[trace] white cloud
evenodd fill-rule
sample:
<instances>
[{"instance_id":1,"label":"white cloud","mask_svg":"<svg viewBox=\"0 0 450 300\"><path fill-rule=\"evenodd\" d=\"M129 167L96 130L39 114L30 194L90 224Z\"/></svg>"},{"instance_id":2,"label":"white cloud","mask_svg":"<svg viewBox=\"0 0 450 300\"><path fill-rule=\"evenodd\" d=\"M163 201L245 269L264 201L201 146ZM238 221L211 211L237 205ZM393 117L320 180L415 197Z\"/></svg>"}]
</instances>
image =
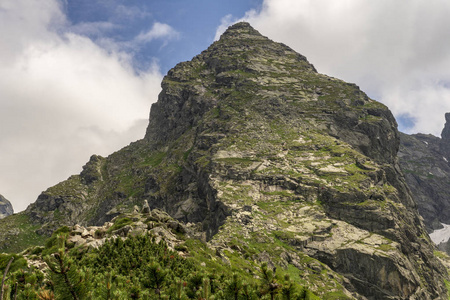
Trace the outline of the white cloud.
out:
<instances>
[{"instance_id":1,"label":"white cloud","mask_svg":"<svg viewBox=\"0 0 450 300\"><path fill-rule=\"evenodd\" d=\"M444 113L450 111L450 86L442 83L450 82L450 40L448 32L450 25L450 2L443 0L430 1L412 0L408 1L394 0L363 1L359 0L335 1L331 0L265 0L260 11L249 11L244 18L263 34L277 41L285 43L304 55L323 73L356 83L371 96L388 105L397 116L406 115L417 121L408 132L422 132L440 135L444 122ZM224 24L217 31L223 30Z\"/></svg>"},{"instance_id":2,"label":"white cloud","mask_svg":"<svg viewBox=\"0 0 450 300\"><path fill-rule=\"evenodd\" d=\"M136 35L135 41L141 43L146 43L150 42L155 39L166 39L164 40L176 39L179 37L179 33L170 26L166 24L155 22L150 30L149 30L145 32L141 32L137 37Z\"/></svg>"},{"instance_id":3,"label":"white cloud","mask_svg":"<svg viewBox=\"0 0 450 300\"><path fill-rule=\"evenodd\" d=\"M41 191L73 174L78 173L91 154L107 155L144 136L151 103L157 100L162 76L156 64L138 75L134 70L129 55L113 49L105 50L84 36L76 33L65 33L64 29L69 28L57 0L30 1L26 0L5 0L0 3L0 34L2 41L0 48L0 162L2 168L0 175L0 193L11 201L16 211L22 210L38 196Z\"/></svg>"},{"instance_id":4,"label":"white cloud","mask_svg":"<svg viewBox=\"0 0 450 300\"><path fill-rule=\"evenodd\" d=\"M218 27L216 31L215 37L214 39L215 41L219 40L220 36L225 32L228 27L234 23L235 23L240 20L239 19L234 17L230 14L228 14L221 19L221 23Z\"/></svg>"}]
</instances>

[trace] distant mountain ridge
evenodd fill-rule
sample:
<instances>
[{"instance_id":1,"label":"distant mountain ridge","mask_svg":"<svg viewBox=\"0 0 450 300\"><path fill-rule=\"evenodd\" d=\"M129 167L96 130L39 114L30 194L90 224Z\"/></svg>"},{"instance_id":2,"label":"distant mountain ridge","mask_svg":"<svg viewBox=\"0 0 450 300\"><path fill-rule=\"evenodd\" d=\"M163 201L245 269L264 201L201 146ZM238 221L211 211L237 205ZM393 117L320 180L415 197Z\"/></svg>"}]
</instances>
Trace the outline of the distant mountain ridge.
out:
<instances>
[{"instance_id":1,"label":"distant mountain ridge","mask_svg":"<svg viewBox=\"0 0 450 300\"><path fill-rule=\"evenodd\" d=\"M418 209L429 232L443 227L440 223L450 224L450 117L450 113L446 113L445 118L446 122L440 138L429 134L415 134L409 135L401 133L400 138L401 142L400 146L399 155L400 164L408 184L418 205ZM440 248L450 253L450 247L442 245Z\"/></svg>"},{"instance_id":2,"label":"distant mountain ridge","mask_svg":"<svg viewBox=\"0 0 450 300\"><path fill-rule=\"evenodd\" d=\"M1 219L13 214L14 212L12 205L4 196L0 195L0 219Z\"/></svg>"},{"instance_id":3,"label":"distant mountain ridge","mask_svg":"<svg viewBox=\"0 0 450 300\"><path fill-rule=\"evenodd\" d=\"M178 64L164 77L158 101L152 105L148 129L144 138L106 157L93 155L81 173L46 190L24 212L0 221L0 248L16 250L42 235L48 235L61 225L101 225L147 200L151 207L165 211L173 218L189 227L191 234L204 242L216 255L209 259L220 259L251 274L254 270L251 262L264 262L273 268L288 268L316 294L324 298L351 299L447 299L447 271L433 253L434 247L428 236L398 163L399 136L396 121L387 107L371 99L355 85L318 73L306 58L285 45L272 41L242 21L230 27L219 40L190 61Z\"/></svg>"}]
</instances>

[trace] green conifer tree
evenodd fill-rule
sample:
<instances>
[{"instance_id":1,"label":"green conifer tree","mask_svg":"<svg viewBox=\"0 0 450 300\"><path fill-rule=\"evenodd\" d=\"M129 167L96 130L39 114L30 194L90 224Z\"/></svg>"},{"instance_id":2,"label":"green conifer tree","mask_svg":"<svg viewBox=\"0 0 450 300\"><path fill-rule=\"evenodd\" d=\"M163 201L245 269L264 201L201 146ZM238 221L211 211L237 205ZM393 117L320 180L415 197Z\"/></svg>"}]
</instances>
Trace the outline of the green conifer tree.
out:
<instances>
[{"instance_id":1,"label":"green conifer tree","mask_svg":"<svg viewBox=\"0 0 450 300\"><path fill-rule=\"evenodd\" d=\"M148 265L146 269L147 280L145 283L146 286L154 291L155 295L157 295L158 299L161 299L161 295L162 291L166 284L166 278L168 274L168 271L160 266L160 264L154 261L153 261L148 264Z\"/></svg>"},{"instance_id":2,"label":"green conifer tree","mask_svg":"<svg viewBox=\"0 0 450 300\"><path fill-rule=\"evenodd\" d=\"M185 287L186 289L187 284L186 282L178 278L176 278L174 279L169 291L169 299L178 300L184 300L188 299L188 298L185 292Z\"/></svg>"},{"instance_id":3,"label":"green conifer tree","mask_svg":"<svg viewBox=\"0 0 450 300\"><path fill-rule=\"evenodd\" d=\"M303 299L301 298L300 298L298 293L297 292L296 284L295 283L291 281L289 274L285 274L283 284L281 288L281 296L282 300L286 300Z\"/></svg>"},{"instance_id":4,"label":"green conifer tree","mask_svg":"<svg viewBox=\"0 0 450 300\"><path fill-rule=\"evenodd\" d=\"M10 284L5 284L4 287L4 292L2 298L0 298L0 300L8 300L12 298L10 298L12 287Z\"/></svg>"},{"instance_id":5,"label":"green conifer tree","mask_svg":"<svg viewBox=\"0 0 450 300\"><path fill-rule=\"evenodd\" d=\"M101 273L96 276L95 280L95 284L94 295L96 299L108 300L115 299L114 296L114 273L110 271L103 274Z\"/></svg>"},{"instance_id":6,"label":"green conifer tree","mask_svg":"<svg viewBox=\"0 0 450 300\"><path fill-rule=\"evenodd\" d=\"M261 267L261 275L260 291L261 295L269 295L271 300L274 300L276 295L281 287L281 286L277 281L272 270L268 269L267 264L268 263L263 263Z\"/></svg>"},{"instance_id":7,"label":"green conifer tree","mask_svg":"<svg viewBox=\"0 0 450 300\"><path fill-rule=\"evenodd\" d=\"M210 279L206 277L205 276L202 280L202 285L200 289L197 292L198 299L203 300L213 300L214 298L211 294L210 283Z\"/></svg>"},{"instance_id":8,"label":"green conifer tree","mask_svg":"<svg viewBox=\"0 0 450 300\"><path fill-rule=\"evenodd\" d=\"M197 291L199 291L201 289L203 281L203 275L199 273L192 273L194 274L190 274L187 281L187 288L186 292L187 296L191 299L195 299L197 295Z\"/></svg>"},{"instance_id":9,"label":"green conifer tree","mask_svg":"<svg viewBox=\"0 0 450 300\"><path fill-rule=\"evenodd\" d=\"M54 300L56 299L53 292L49 290L45 289L42 289L38 291L37 296L39 300Z\"/></svg>"},{"instance_id":10,"label":"green conifer tree","mask_svg":"<svg viewBox=\"0 0 450 300\"><path fill-rule=\"evenodd\" d=\"M138 285L135 285L131 286L129 295L130 297L130 299L140 299L141 297L141 290L139 286Z\"/></svg>"},{"instance_id":11,"label":"green conifer tree","mask_svg":"<svg viewBox=\"0 0 450 300\"><path fill-rule=\"evenodd\" d=\"M242 280L237 273L233 273L231 279L227 280L225 284L225 297L227 297L227 299L234 300L238 300L241 293L243 287L243 283Z\"/></svg>"},{"instance_id":12,"label":"green conifer tree","mask_svg":"<svg viewBox=\"0 0 450 300\"><path fill-rule=\"evenodd\" d=\"M242 291L240 299L245 300L252 300L257 299L257 298L254 287L247 282L245 281L243 281L242 286Z\"/></svg>"},{"instance_id":13,"label":"green conifer tree","mask_svg":"<svg viewBox=\"0 0 450 300\"><path fill-rule=\"evenodd\" d=\"M82 300L89 294L89 274L82 270L77 270L72 258L65 253L65 245L66 235L62 234L58 236L58 252L50 256L46 256L44 259L50 270L50 278L54 288L55 295L57 299L67 299Z\"/></svg>"},{"instance_id":14,"label":"green conifer tree","mask_svg":"<svg viewBox=\"0 0 450 300\"><path fill-rule=\"evenodd\" d=\"M18 294L17 300L37 300L38 298L33 285L30 283L26 283Z\"/></svg>"},{"instance_id":15,"label":"green conifer tree","mask_svg":"<svg viewBox=\"0 0 450 300\"><path fill-rule=\"evenodd\" d=\"M5 269L2 279L0 294L0 300L3 300L3 296L5 291L5 283L6 277L7 275L12 262L13 262L14 258L14 256L12 256L9 261Z\"/></svg>"}]
</instances>

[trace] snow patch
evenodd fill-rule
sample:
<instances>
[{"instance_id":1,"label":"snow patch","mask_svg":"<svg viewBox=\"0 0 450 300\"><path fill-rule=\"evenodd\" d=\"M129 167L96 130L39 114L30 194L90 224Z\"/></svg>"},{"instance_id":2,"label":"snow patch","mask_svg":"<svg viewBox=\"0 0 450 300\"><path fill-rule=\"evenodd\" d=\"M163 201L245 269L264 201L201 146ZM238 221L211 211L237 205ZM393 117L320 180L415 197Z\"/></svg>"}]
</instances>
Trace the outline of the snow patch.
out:
<instances>
[{"instance_id":1,"label":"snow patch","mask_svg":"<svg viewBox=\"0 0 450 300\"><path fill-rule=\"evenodd\" d=\"M441 244L439 243L447 242L450 238L450 225L441 223L444 227L444 228L433 231L430 235L431 240L437 245Z\"/></svg>"}]
</instances>

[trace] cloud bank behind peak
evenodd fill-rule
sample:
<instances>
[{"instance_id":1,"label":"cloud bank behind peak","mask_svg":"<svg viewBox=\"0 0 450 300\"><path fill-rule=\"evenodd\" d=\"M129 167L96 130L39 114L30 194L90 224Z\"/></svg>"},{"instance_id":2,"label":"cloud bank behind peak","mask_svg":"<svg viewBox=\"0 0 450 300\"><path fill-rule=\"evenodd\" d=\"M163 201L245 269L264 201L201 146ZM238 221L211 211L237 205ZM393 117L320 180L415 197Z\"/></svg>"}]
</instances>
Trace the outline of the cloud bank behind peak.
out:
<instances>
[{"instance_id":1,"label":"cloud bank behind peak","mask_svg":"<svg viewBox=\"0 0 450 300\"><path fill-rule=\"evenodd\" d=\"M157 98L162 77L157 64L153 63L145 71L135 72L131 56L122 51L120 46L107 48L101 46L82 33L89 29L87 24L75 31L66 18L60 1L52 0L33 1L21 0L7 0L0 3L0 34L2 41L0 48L0 157L0 191L13 202L15 211L21 211L38 196L42 190L79 172L91 154L106 155L144 136L150 106ZM102 22L100 29L108 29L111 25Z\"/></svg>"}]
</instances>

